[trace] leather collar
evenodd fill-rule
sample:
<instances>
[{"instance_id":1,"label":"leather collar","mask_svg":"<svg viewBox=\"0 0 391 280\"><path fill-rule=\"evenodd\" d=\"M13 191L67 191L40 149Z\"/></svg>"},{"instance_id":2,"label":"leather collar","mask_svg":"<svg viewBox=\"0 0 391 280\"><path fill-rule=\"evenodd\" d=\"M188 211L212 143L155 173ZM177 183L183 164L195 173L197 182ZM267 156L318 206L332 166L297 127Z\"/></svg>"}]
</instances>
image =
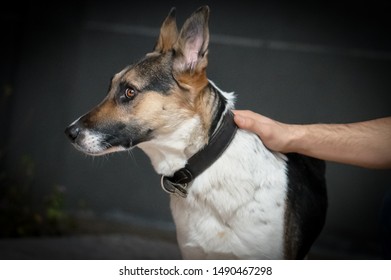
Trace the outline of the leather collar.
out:
<instances>
[{"instance_id":1,"label":"leather collar","mask_svg":"<svg viewBox=\"0 0 391 280\"><path fill-rule=\"evenodd\" d=\"M237 130L237 127L234 121L232 112L228 111L223 117L220 125L211 137L208 144L202 149L192 156L184 167L178 170L170 177L162 175L161 178L161 185L164 191L170 194L175 194L184 198L187 196L189 183L214 163L222 154L230 144Z\"/></svg>"}]
</instances>

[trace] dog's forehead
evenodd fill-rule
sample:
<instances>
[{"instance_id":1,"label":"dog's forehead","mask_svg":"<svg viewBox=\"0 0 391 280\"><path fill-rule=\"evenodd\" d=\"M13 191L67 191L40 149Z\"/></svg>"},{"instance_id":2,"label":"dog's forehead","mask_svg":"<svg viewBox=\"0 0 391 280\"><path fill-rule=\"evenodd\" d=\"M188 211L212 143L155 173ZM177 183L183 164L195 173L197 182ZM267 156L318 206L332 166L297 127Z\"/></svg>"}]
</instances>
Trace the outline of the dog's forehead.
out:
<instances>
[{"instance_id":1,"label":"dog's forehead","mask_svg":"<svg viewBox=\"0 0 391 280\"><path fill-rule=\"evenodd\" d=\"M171 69L172 71L172 64L164 55L148 55L135 64L130 65L126 67L120 72L116 74L113 78L113 82L118 83L125 83L136 86L139 89L143 89L153 87L157 87L158 90L162 90L161 86L166 85L172 80Z\"/></svg>"}]
</instances>

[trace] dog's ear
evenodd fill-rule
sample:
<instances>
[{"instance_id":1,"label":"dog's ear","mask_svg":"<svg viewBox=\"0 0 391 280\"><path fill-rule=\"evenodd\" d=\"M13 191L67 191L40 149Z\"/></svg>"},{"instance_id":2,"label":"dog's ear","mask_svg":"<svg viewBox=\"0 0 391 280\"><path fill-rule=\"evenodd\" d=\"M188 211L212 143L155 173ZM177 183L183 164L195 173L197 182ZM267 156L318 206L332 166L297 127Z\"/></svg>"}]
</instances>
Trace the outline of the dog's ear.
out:
<instances>
[{"instance_id":1,"label":"dog's ear","mask_svg":"<svg viewBox=\"0 0 391 280\"><path fill-rule=\"evenodd\" d=\"M182 73L186 72L192 76L196 72L200 72L206 68L207 64L207 54L209 42L209 31L208 27L209 11L209 6L203 6L194 12L185 22L180 32L178 39L174 45L175 54L173 67L176 73Z\"/></svg>"},{"instance_id":2,"label":"dog's ear","mask_svg":"<svg viewBox=\"0 0 391 280\"><path fill-rule=\"evenodd\" d=\"M176 22L176 9L174 6L170 11L168 15L162 24L159 37L154 48L154 51L157 52L163 53L171 49L176 41L177 41L178 33Z\"/></svg>"}]
</instances>

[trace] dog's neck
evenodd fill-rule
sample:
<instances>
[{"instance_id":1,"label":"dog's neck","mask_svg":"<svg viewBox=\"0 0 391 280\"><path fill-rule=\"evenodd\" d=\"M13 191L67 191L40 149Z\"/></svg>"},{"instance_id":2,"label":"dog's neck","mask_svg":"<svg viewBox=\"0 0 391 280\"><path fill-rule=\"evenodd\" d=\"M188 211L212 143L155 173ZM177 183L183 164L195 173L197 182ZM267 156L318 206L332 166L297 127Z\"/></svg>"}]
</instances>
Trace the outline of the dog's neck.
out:
<instances>
[{"instance_id":1,"label":"dog's neck","mask_svg":"<svg viewBox=\"0 0 391 280\"><path fill-rule=\"evenodd\" d=\"M215 131L210 138L208 144L190 158L185 166L177 171L170 177L162 175L161 184L163 190L170 194L175 194L185 198L187 197L189 184L213 164L222 155L233 139L237 131L237 127L234 121L232 112L227 112L218 123L220 123Z\"/></svg>"},{"instance_id":2,"label":"dog's neck","mask_svg":"<svg viewBox=\"0 0 391 280\"><path fill-rule=\"evenodd\" d=\"M209 96L204 96L200 102L206 102L201 107L203 111L198 112L191 118L184 120L174 132L166 135L159 135L152 140L142 143L138 145L150 158L153 166L157 173L167 176L171 176L177 170L185 166L189 158L202 149L208 143L211 136L218 128L221 124L224 115L230 110L233 105L233 100L227 100L222 91L220 90L211 81L204 90L203 94Z\"/></svg>"}]
</instances>

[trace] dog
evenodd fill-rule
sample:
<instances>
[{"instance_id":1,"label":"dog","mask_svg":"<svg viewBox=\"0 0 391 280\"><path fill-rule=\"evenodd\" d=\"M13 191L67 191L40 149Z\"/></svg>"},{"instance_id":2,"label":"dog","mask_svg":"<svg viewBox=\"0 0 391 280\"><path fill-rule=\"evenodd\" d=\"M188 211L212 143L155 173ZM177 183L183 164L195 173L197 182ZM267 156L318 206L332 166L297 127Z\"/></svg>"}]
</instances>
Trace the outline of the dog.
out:
<instances>
[{"instance_id":1,"label":"dog","mask_svg":"<svg viewBox=\"0 0 391 280\"><path fill-rule=\"evenodd\" d=\"M325 165L323 161L292 153L285 155L268 150L256 135L237 128L233 120L232 112L235 96L219 89L206 75L209 34L208 22L209 16L209 6L202 6L187 19L179 32L176 24L174 7L163 22L156 44L152 51L135 64L128 66L113 76L106 98L97 106L67 127L65 132L75 147L84 153L95 156L139 147L148 155L156 172L162 175L161 184L164 190L170 194L170 205L177 232L177 239L183 258L188 259L302 259L306 257L313 243L322 230L326 218L327 198L325 176Z\"/></svg>"}]
</instances>

